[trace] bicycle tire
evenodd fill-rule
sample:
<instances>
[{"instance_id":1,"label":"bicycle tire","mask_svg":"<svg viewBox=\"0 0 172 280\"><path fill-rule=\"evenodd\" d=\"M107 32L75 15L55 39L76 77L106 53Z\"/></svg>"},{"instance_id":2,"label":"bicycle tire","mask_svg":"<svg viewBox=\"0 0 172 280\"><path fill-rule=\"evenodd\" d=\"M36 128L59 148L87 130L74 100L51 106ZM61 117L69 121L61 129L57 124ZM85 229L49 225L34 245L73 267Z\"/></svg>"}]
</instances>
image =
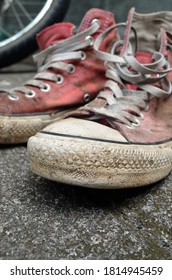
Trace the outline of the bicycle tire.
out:
<instances>
[{"instance_id":1,"label":"bicycle tire","mask_svg":"<svg viewBox=\"0 0 172 280\"><path fill-rule=\"evenodd\" d=\"M68 9L70 2L70 0L53 0L48 10L47 11L37 24L33 26L34 27L24 33L18 38L12 41L12 39L8 44L4 44L4 46L0 46L0 68L6 67L13 64L18 62L25 58L37 50L38 46L36 40L36 34L46 27L54 23L60 22L63 20L66 13Z\"/></svg>"}]
</instances>

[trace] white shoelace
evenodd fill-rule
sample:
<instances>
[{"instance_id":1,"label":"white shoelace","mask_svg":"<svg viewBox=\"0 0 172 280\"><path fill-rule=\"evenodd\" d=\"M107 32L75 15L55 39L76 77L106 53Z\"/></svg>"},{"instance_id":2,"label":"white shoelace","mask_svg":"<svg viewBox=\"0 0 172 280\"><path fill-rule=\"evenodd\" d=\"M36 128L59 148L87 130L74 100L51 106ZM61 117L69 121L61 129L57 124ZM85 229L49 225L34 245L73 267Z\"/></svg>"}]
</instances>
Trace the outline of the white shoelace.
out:
<instances>
[{"instance_id":1,"label":"white shoelace","mask_svg":"<svg viewBox=\"0 0 172 280\"><path fill-rule=\"evenodd\" d=\"M172 86L166 76L168 72L172 71L168 62L161 52L154 52L152 55L152 63L146 64L142 64L135 59L130 43L127 47L125 54L122 56L117 55L117 49L124 44L122 40L115 43L110 53L106 53L99 50L101 43L112 30L121 25L119 24L111 27L100 35L99 35L95 41L94 46L97 56L104 61L107 68L106 76L109 80L105 83L105 89L99 93L97 97L105 100L104 105L99 106L99 102L93 101L80 108L80 110L87 110L94 114L90 119L98 119L105 117L113 126L115 121L122 123L131 128L140 124L138 117L143 118L141 111L147 109L148 100L152 99L155 96L159 98L163 96L169 96L172 91ZM130 84L134 85L139 89L133 90L129 90L125 84ZM136 36L135 30L134 32Z\"/></svg>"},{"instance_id":2,"label":"white shoelace","mask_svg":"<svg viewBox=\"0 0 172 280\"><path fill-rule=\"evenodd\" d=\"M35 92L26 86L38 87L41 91L46 92L50 90L50 88L46 81L52 81L58 84L62 83L63 79L62 75L46 71L50 68L52 68L55 70L61 70L65 71L70 74L75 71L75 65L63 61L74 60L81 60L85 59L85 54L83 50L87 47L92 46L94 42L92 36L100 27L100 22L97 20L93 20L92 24L89 28L84 31L73 36L49 47L34 56L34 61L37 62L38 69L38 73L34 77L34 78L25 82L23 86L10 89L1 89L0 92L6 92L9 98L13 100L18 100L19 98L17 92L22 92L25 96L30 98L35 96Z\"/></svg>"}]
</instances>

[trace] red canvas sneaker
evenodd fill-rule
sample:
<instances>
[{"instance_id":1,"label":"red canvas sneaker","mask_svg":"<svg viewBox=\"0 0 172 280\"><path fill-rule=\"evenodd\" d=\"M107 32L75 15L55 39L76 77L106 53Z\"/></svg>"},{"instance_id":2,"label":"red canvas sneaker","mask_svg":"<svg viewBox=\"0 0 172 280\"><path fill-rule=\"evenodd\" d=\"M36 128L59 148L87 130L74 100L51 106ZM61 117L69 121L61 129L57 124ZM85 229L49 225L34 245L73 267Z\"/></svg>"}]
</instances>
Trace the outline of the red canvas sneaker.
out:
<instances>
[{"instance_id":1,"label":"red canvas sneaker","mask_svg":"<svg viewBox=\"0 0 172 280\"><path fill-rule=\"evenodd\" d=\"M172 31L172 12L140 15L134 13L134 9L130 9L123 40L115 41L110 54L100 50L100 45L106 38L113 27L99 35L94 44L96 55L106 63L107 70L106 74L107 80L105 87L94 100L69 114L66 118L48 126L42 131L29 139L28 144L28 153L31 169L34 173L59 182L95 188L119 188L143 186L157 181L165 177L172 169L172 108L171 67L169 63L171 50L169 46L170 40L162 26L168 31Z\"/></svg>"},{"instance_id":2,"label":"red canvas sneaker","mask_svg":"<svg viewBox=\"0 0 172 280\"><path fill-rule=\"evenodd\" d=\"M38 34L37 39L41 52L34 57L38 65L38 72L32 80L25 82L23 86L9 90L1 90L0 95L0 144L19 143L27 142L28 138L47 125L56 120L66 112L93 99L103 87L106 80L104 76L105 70L104 63L96 57L93 48L93 43L97 36L110 26L114 24L114 16L110 12L99 9L91 9L86 14L79 27L77 32L75 32L75 26L70 23L59 23L48 27ZM113 40L118 38L117 33L113 31L103 43L101 47L103 51L107 50Z\"/></svg>"}]
</instances>

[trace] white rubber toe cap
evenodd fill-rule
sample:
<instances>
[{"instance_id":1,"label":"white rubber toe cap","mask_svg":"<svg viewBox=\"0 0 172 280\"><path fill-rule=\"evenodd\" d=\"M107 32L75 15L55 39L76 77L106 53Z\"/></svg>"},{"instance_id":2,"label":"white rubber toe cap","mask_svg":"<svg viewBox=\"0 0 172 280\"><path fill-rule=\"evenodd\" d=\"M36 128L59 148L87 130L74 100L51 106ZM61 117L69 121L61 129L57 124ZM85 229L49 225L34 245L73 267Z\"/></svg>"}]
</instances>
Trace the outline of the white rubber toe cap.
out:
<instances>
[{"instance_id":1,"label":"white rubber toe cap","mask_svg":"<svg viewBox=\"0 0 172 280\"><path fill-rule=\"evenodd\" d=\"M43 132L46 132L54 134L62 134L67 136L68 135L91 138L95 139L108 140L123 142L127 142L127 140L116 130L107 126L98 123L93 121L91 121L75 118L68 118L53 123L49 125L45 128L44 127Z\"/></svg>"}]
</instances>

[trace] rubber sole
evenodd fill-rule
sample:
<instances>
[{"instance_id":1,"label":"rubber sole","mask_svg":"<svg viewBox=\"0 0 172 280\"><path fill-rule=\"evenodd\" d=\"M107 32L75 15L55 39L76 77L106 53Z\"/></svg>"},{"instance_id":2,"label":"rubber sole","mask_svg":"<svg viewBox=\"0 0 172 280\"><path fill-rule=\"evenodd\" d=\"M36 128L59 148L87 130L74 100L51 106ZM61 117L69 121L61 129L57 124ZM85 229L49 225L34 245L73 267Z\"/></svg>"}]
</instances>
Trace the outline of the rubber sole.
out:
<instances>
[{"instance_id":1,"label":"rubber sole","mask_svg":"<svg viewBox=\"0 0 172 280\"><path fill-rule=\"evenodd\" d=\"M26 143L29 138L34 135L38 132L40 131L49 124L53 122L58 120L60 118L66 113L70 111L71 111L71 109L69 110L60 110L55 114L48 114L30 115L4 116L0 116L0 144L17 144Z\"/></svg>"},{"instance_id":2,"label":"rubber sole","mask_svg":"<svg viewBox=\"0 0 172 280\"><path fill-rule=\"evenodd\" d=\"M33 137L30 138L28 142L28 157L31 169L36 174L48 179L67 184L94 188L111 189L143 186L151 184L160 180L167 176L172 169L172 140L164 143L146 145L142 144L135 144L119 143L111 141L103 141L92 139L80 138L69 136L47 134L43 130L43 133L39 133Z\"/></svg>"}]
</instances>

